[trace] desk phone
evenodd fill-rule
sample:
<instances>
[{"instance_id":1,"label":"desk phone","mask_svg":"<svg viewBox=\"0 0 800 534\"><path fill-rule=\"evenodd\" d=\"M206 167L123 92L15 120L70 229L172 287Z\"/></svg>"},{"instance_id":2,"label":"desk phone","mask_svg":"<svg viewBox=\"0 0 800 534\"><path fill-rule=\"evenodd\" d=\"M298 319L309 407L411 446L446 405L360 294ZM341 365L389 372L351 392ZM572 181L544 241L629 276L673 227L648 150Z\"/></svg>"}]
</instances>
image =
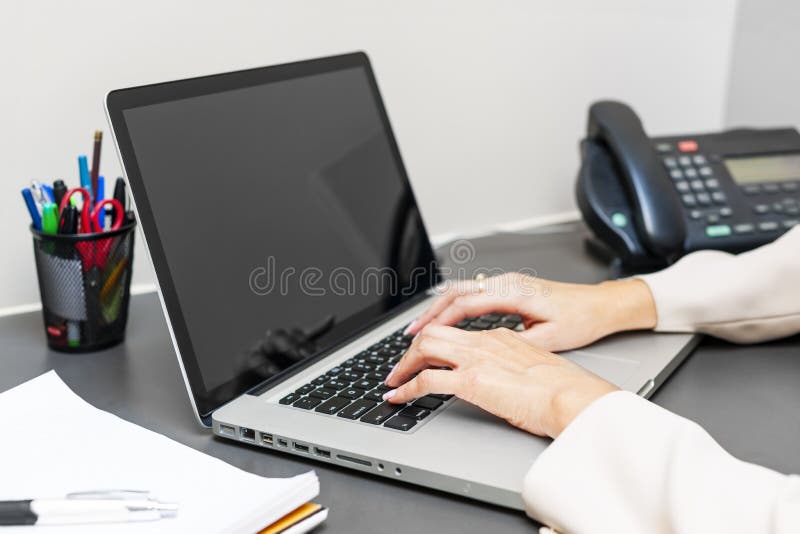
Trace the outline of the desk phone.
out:
<instances>
[{"instance_id":1,"label":"desk phone","mask_svg":"<svg viewBox=\"0 0 800 534\"><path fill-rule=\"evenodd\" d=\"M737 253L768 243L800 222L800 133L794 128L766 129L736 129L714 133L677 135L651 138L646 135L639 119L630 107L619 102L603 101L590 106L587 136L581 143L582 163L577 182L577 202L585 220L597 239L630 270L661 267L670 264L686 253L702 249L717 249Z\"/></svg>"}]
</instances>

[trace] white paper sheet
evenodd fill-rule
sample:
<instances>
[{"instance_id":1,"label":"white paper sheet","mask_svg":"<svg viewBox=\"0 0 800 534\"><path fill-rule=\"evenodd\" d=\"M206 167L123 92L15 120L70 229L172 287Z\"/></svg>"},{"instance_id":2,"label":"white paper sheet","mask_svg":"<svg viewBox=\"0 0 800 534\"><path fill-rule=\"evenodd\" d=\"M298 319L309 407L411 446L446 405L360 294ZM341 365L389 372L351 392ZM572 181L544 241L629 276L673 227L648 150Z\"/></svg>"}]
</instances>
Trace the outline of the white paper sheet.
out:
<instances>
[{"instance_id":1,"label":"white paper sheet","mask_svg":"<svg viewBox=\"0 0 800 534\"><path fill-rule=\"evenodd\" d=\"M73 527L32 527L1 528L0 533L23 532L34 534L81 532L152 532L255 532L316 496L320 490L314 471L288 479L270 479L251 474L89 405L68 388L53 370L0 395L0 500L59 497L71 492L108 489L125 489L148 490L159 500L179 503L178 518L139 523L84 525Z\"/></svg>"}]
</instances>

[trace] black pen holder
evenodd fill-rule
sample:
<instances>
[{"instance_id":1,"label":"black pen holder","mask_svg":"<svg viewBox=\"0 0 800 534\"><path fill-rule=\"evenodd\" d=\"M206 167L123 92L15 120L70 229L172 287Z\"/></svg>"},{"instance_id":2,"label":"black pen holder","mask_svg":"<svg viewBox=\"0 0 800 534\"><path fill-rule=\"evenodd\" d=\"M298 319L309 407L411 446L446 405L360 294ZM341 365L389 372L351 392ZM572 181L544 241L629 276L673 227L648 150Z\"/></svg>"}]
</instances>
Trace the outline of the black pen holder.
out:
<instances>
[{"instance_id":1,"label":"black pen holder","mask_svg":"<svg viewBox=\"0 0 800 534\"><path fill-rule=\"evenodd\" d=\"M43 233L32 228L34 251L41 298L44 323L48 345L55 350L67 352L85 352L103 349L123 341L126 327L131 283L135 226L134 220L117 229L100 233L68 235Z\"/></svg>"}]
</instances>

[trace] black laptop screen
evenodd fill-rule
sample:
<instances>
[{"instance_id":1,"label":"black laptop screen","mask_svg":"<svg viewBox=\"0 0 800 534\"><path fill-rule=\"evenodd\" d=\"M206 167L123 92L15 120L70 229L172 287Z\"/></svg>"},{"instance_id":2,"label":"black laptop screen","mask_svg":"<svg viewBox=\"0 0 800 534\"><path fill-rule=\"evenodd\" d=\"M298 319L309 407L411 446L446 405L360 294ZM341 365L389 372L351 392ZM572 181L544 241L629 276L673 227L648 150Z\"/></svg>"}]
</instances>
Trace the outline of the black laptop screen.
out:
<instances>
[{"instance_id":1,"label":"black laptop screen","mask_svg":"<svg viewBox=\"0 0 800 534\"><path fill-rule=\"evenodd\" d=\"M397 306L437 283L435 262L371 73L362 65L126 108L122 113L136 164L126 167L162 288L173 323L182 321L176 336L189 377L203 384L191 384L202 413L267 380L277 379L344 341ZM125 162L125 142L120 144Z\"/></svg>"}]
</instances>

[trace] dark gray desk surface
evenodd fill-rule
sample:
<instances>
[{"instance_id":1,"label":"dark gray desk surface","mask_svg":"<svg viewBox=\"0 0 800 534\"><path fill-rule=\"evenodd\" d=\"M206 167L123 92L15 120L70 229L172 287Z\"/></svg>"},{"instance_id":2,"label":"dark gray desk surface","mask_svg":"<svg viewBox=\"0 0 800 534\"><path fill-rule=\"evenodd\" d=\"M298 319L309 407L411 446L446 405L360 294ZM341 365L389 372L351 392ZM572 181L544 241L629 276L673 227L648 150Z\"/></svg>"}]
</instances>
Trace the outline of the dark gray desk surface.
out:
<instances>
[{"instance_id":1,"label":"dark gray desk surface","mask_svg":"<svg viewBox=\"0 0 800 534\"><path fill-rule=\"evenodd\" d=\"M156 295L150 294L133 297L126 343L95 354L71 355L47 350L39 312L0 318L0 392L53 368L87 402L256 474L274 477L288 476L315 468L322 484L318 501L331 508L328 523L317 532L392 532L401 528L410 532L530 532L534 526L523 514L420 488L362 475L342 469L216 439L195 423ZM785 472L800 473L800 456L796 453L800 438L800 336L763 345L744 347L706 339L653 398L656 403L700 423L735 456ZM473 265L501 267L510 270L531 266L543 277L561 280L592 282L606 277L605 269L584 254L580 230L567 233L494 236L473 240L477 252Z\"/></svg>"}]
</instances>

